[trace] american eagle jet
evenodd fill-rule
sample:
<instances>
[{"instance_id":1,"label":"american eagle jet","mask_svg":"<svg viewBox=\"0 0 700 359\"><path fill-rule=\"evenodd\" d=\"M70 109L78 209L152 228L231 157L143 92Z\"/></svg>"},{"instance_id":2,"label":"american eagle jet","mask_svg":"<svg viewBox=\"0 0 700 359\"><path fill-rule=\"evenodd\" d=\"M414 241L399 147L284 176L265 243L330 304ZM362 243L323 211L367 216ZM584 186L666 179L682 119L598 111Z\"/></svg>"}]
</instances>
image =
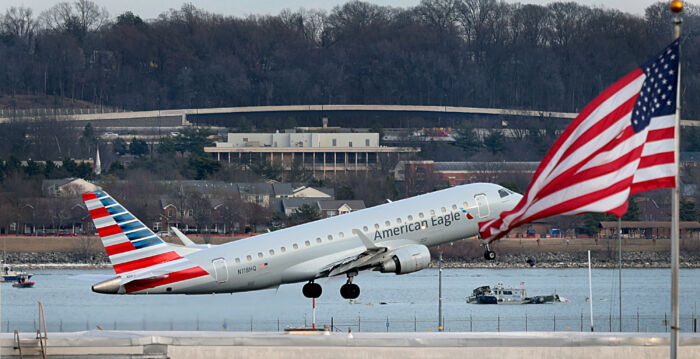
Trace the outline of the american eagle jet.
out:
<instances>
[{"instance_id":1,"label":"american eagle jet","mask_svg":"<svg viewBox=\"0 0 700 359\"><path fill-rule=\"evenodd\" d=\"M109 294L195 294L228 293L266 289L289 283L306 282L302 290L305 297L316 298L322 294L322 286L314 281L320 278L347 275L347 282L339 288L342 298L353 299L359 297L360 289L352 280L361 270L376 270L384 273L407 274L428 267L431 259L428 247L458 240L478 234L478 223L495 218L503 211L510 210L518 203L522 196L498 185L485 183L463 185L384 204L358 211L315 221L219 245L198 245L174 228L183 245L168 243L163 240L104 191L87 192L83 197L115 272L116 276L91 286L94 292ZM492 260L496 255L487 247L485 257Z\"/></svg>"}]
</instances>

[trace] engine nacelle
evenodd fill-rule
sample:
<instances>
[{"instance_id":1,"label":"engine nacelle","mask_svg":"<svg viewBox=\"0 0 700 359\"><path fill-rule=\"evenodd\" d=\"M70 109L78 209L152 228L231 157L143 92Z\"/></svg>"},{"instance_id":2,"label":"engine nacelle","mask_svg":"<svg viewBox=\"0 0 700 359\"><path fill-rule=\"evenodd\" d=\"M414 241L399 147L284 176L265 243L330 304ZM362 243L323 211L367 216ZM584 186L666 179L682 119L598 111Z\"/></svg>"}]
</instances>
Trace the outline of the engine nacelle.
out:
<instances>
[{"instance_id":1,"label":"engine nacelle","mask_svg":"<svg viewBox=\"0 0 700 359\"><path fill-rule=\"evenodd\" d=\"M388 273L405 274L415 272L426 268L430 265L431 259L430 252L426 246L416 244L400 248L394 251L389 259L381 264L380 271L384 273Z\"/></svg>"}]
</instances>

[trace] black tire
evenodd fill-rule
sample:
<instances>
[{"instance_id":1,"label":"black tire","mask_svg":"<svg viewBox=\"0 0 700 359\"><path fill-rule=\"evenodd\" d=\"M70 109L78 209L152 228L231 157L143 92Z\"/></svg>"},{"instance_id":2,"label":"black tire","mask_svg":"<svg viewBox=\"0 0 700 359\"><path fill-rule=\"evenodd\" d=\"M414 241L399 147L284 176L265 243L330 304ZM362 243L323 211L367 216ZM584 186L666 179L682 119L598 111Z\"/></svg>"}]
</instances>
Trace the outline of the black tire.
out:
<instances>
[{"instance_id":1,"label":"black tire","mask_svg":"<svg viewBox=\"0 0 700 359\"><path fill-rule=\"evenodd\" d=\"M321 296L322 292L322 288L320 284L314 283L308 283L303 286L302 291L303 295L308 298L317 298Z\"/></svg>"},{"instance_id":2,"label":"black tire","mask_svg":"<svg viewBox=\"0 0 700 359\"><path fill-rule=\"evenodd\" d=\"M343 298L348 299L356 299L360 294L360 289L358 285L354 284L344 284L340 289L340 293Z\"/></svg>"},{"instance_id":3,"label":"black tire","mask_svg":"<svg viewBox=\"0 0 700 359\"><path fill-rule=\"evenodd\" d=\"M494 260L496 256L495 252L493 251L487 250L484 254L484 258L487 260Z\"/></svg>"}]
</instances>

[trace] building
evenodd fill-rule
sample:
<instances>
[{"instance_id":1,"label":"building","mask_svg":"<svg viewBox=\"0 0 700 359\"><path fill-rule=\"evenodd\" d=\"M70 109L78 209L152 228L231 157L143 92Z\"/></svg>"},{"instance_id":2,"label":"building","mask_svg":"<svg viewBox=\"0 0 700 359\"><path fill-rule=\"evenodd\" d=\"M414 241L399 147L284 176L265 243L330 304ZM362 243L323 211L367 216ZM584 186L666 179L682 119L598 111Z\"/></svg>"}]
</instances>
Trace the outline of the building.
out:
<instances>
[{"instance_id":1,"label":"building","mask_svg":"<svg viewBox=\"0 0 700 359\"><path fill-rule=\"evenodd\" d=\"M621 221L620 224L623 238L644 238L648 239L663 238L670 238L671 228L671 222L662 221ZM679 234L681 239L700 239L700 223L696 221L688 222L683 221L679 223ZM618 221L602 221L600 224L601 230L598 237L605 238L616 238Z\"/></svg>"},{"instance_id":2,"label":"building","mask_svg":"<svg viewBox=\"0 0 700 359\"><path fill-rule=\"evenodd\" d=\"M285 215L289 216L295 213L298 209L304 205L308 205L317 209L323 218L326 218L359 210L366 208L363 200L333 200L313 198L290 198L282 200L282 211Z\"/></svg>"},{"instance_id":3,"label":"building","mask_svg":"<svg viewBox=\"0 0 700 359\"><path fill-rule=\"evenodd\" d=\"M438 184L445 184L451 186L475 182L497 182L505 176L523 175L532 176L539 165L539 162L437 162L430 160L422 161L400 161L394 169L394 176L396 181L404 183L407 193L412 194L420 193L431 190Z\"/></svg>"},{"instance_id":4,"label":"building","mask_svg":"<svg viewBox=\"0 0 700 359\"><path fill-rule=\"evenodd\" d=\"M213 154L218 160L230 163L252 164L264 161L280 165L285 170L291 170L292 166L297 165L312 171L314 175L320 175L324 176L328 173L336 173L340 171L366 171L383 163L391 163L411 154L419 152L419 148L401 147L387 147L379 145L379 134L375 133L229 133L226 142L216 142L214 147L205 147L204 151Z\"/></svg>"}]
</instances>

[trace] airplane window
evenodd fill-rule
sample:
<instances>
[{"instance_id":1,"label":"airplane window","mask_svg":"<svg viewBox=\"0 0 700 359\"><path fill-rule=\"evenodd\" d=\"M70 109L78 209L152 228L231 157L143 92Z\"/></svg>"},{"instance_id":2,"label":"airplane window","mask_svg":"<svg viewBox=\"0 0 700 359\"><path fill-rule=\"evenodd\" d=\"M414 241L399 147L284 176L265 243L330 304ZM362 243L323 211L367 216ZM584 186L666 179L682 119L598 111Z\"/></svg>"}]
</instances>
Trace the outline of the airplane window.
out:
<instances>
[{"instance_id":1,"label":"airplane window","mask_svg":"<svg viewBox=\"0 0 700 359\"><path fill-rule=\"evenodd\" d=\"M238 264L240 263L240 258L235 258L235 263Z\"/></svg>"},{"instance_id":2,"label":"airplane window","mask_svg":"<svg viewBox=\"0 0 700 359\"><path fill-rule=\"evenodd\" d=\"M419 218L424 218L424 215L421 211L419 214Z\"/></svg>"},{"instance_id":3,"label":"airplane window","mask_svg":"<svg viewBox=\"0 0 700 359\"><path fill-rule=\"evenodd\" d=\"M363 229L364 232L368 232L368 227L366 226L364 226Z\"/></svg>"},{"instance_id":4,"label":"airplane window","mask_svg":"<svg viewBox=\"0 0 700 359\"><path fill-rule=\"evenodd\" d=\"M310 241L306 240L308 241L305 241L305 244L307 247L310 246Z\"/></svg>"},{"instance_id":5,"label":"airplane window","mask_svg":"<svg viewBox=\"0 0 700 359\"><path fill-rule=\"evenodd\" d=\"M468 206L467 202L463 202L463 207L464 209L468 208Z\"/></svg>"},{"instance_id":6,"label":"airplane window","mask_svg":"<svg viewBox=\"0 0 700 359\"><path fill-rule=\"evenodd\" d=\"M258 258L263 258L263 253L261 252L258 253Z\"/></svg>"},{"instance_id":7,"label":"airplane window","mask_svg":"<svg viewBox=\"0 0 700 359\"><path fill-rule=\"evenodd\" d=\"M249 261L252 261L252 256L251 255L247 255L246 259Z\"/></svg>"},{"instance_id":8,"label":"airplane window","mask_svg":"<svg viewBox=\"0 0 700 359\"><path fill-rule=\"evenodd\" d=\"M498 192L501 198L508 196L510 194L507 190L503 189L499 189Z\"/></svg>"},{"instance_id":9,"label":"airplane window","mask_svg":"<svg viewBox=\"0 0 700 359\"><path fill-rule=\"evenodd\" d=\"M375 229L379 229L380 227L380 225L378 224L373 225L375 226Z\"/></svg>"},{"instance_id":10,"label":"airplane window","mask_svg":"<svg viewBox=\"0 0 700 359\"><path fill-rule=\"evenodd\" d=\"M402 222L401 218L397 218L396 220L397 224L401 224Z\"/></svg>"},{"instance_id":11,"label":"airplane window","mask_svg":"<svg viewBox=\"0 0 700 359\"><path fill-rule=\"evenodd\" d=\"M433 217L435 216L435 211L434 210L430 210L430 214L432 218Z\"/></svg>"},{"instance_id":12,"label":"airplane window","mask_svg":"<svg viewBox=\"0 0 700 359\"><path fill-rule=\"evenodd\" d=\"M409 223L411 221L413 221L413 216L411 215L409 215L407 219L408 219Z\"/></svg>"},{"instance_id":13,"label":"airplane window","mask_svg":"<svg viewBox=\"0 0 700 359\"><path fill-rule=\"evenodd\" d=\"M298 246L295 242L293 245L293 249L296 249L294 250L298 249Z\"/></svg>"},{"instance_id":14,"label":"airplane window","mask_svg":"<svg viewBox=\"0 0 700 359\"><path fill-rule=\"evenodd\" d=\"M340 239L344 238L344 233L343 232L339 232L339 238L342 238Z\"/></svg>"},{"instance_id":15,"label":"airplane window","mask_svg":"<svg viewBox=\"0 0 700 359\"><path fill-rule=\"evenodd\" d=\"M452 207L453 210L457 210L457 205L453 204Z\"/></svg>"},{"instance_id":16,"label":"airplane window","mask_svg":"<svg viewBox=\"0 0 700 359\"><path fill-rule=\"evenodd\" d=\"M385 221L385 225L388 227L390 227L391 226L390 221L386 220L388 221Z\"/></svg>"},{"instance_id":17,"label":"airplane window","mask_svg":"<svg viewBox=\"0 0 700 359\"><path fill-rule=\"evenodd\" d=\"M332 235L328 235L328 240L331 241L333 240L333 236Z\"/></svg>"},{"instance_id":18,"label":"airplane window","mask_svg":"<svg viewBox=\"0 0 700 359\"><path fill-rule=\"evenodd\" d=\"M281 253L285 253L286 252L286 248L285 247L281 247L280 250Z\"/></svg>"},{"instance_id":19,"label":"airplane window","mask_svg":"<svg viewBox=\"0 0 700 359\"><path fill-rule=\"evenodd\" d=\"M270 249L269 252L270 255L274 255L275 253L273 249Z\"/></svg>"},{"instance_id":20,"label":"airplane window","mask_svg":"<svg viewBox=\"0 0 700 359\"><path fill-rule=\"evenodd\" d=\"M320 244L321 242L322 244L322 241L320 237L317 237L316 240L316 242Z\"/></svg>"},{"instance_id":21,"label":"airplane window","mask_svg":"<svg viewBox=\"0 0 700 359\"><path fill-rule=\"evenodd\" d=\"M446 208L445 207L441 207L441 211L442 213L446 213Z\"/></svg>"}]
</instances>

